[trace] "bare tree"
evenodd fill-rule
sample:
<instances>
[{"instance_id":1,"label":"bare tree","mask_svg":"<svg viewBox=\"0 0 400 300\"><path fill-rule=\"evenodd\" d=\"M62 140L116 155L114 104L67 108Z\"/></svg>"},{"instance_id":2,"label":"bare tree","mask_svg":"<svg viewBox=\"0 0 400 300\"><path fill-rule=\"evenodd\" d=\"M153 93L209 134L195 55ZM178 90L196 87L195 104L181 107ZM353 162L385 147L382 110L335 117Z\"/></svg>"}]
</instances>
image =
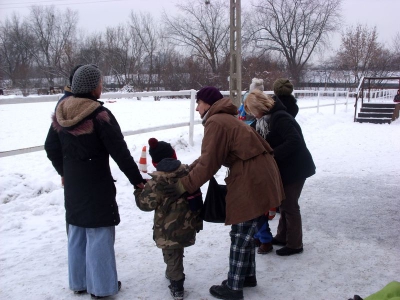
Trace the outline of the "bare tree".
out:
<instances>
[{"instance_id":1,"label":"bare tree","mask_svg":"<svg viewBox=\"0 0 400 300\"><path fill-rule=\"evenodd\" d=\"M187 70L185 70L185 65L186 57L177 52L172 44L166 39L162 28L158 32L157 52L155 56L154 63L155 82L154 83L158 89L173 90L178 90L185 89L189 88L188 81L189 81L188 76Z\"/></svg>"},{"instance_id":2,"label":"bare tree","mask_svg":"<svg viewBox=\"0 0 400 300\"><path fill-rule=\"evenodd\" d=\"M136 77L138 72L142 54L142 46L136 34L134 33L129 25L121 25L113 28L110 27L106 29L105 40L105 60L109 66L109 74L114 76L117 80L119 86L132 85L137 78Z\"/></svg>"},{"instance_id":3,"label":"bare tree","mask_svg":"<svg viewBox=\"0 0 400 300\"><path fill-rule=\"evenodd\" d=\"M278 78L285 76L283 69L283 64L278 61L273 59L270 55L266 54L260 55L248 55L245 57L243 57L242 64L242 80L244 84L245 89L243 90L248 90L253 77L264 79L264 90L272 90L273 82Z\"/></svg>"},{"instance_id":4,"label":"bare tree","mask_svg":"<svg viewBox=\"0 0 400 300\"><path fill-rule=\"evenodd\" d=\"M222 67L226 67L226 62L229 56L229 13L227 1L221 0L214 0L211 4L206 6L203 0L195 0L191 1L186 1L176 6L182 14L171 16L164 11L163 18L165 21L167 37L176 45L183 48L186 52L207 62L214 77L219 75Z\"/></svg>"},{"instance_id":5,"label":"bare tree","mask_svg":"<svg viewBox=\"0 0 400 300\"><path fill-rule=\"evenodd\" d=\"M376 27L370 29L367 25L362 25L358 24L356 27L349 26L342 34L341 45L334 59L334 63L338 69L351 74L353 84L354 83L358 83L362 76L374 76L378 77L389 76L390 74L391 57L388 50L383 47L377 40L378 36Z\"/></svg>"},{"instance_id":6,"label":"bare tree","mask_svg":"<svg viewBox=\"0 0 400 300\"><path fill-rule=\"evenodd\" d=\"M329 33L337 30L340 19L339 11L341 0L260 0L255 4L253 4L253 11L248 22L253 39L257 47L265 51L274 51L284 58L287 64L287 70L292 80L297 83L301 82L303 72L313 53L318 47L323 46L328 37Z\"/></svg>"},{"instance_id":7,"label":"bare tree","mask_svg":"<svg viewBox=\"0 0 400 300\"><path fill-rule=\"evenodd\" d=\"M36 51L31 51L35 58L37 65L46 77L50 85L54 85L54 78L61 75L69 74L70 70L69 58L71 58L70 47L68 47L72 42L75 37L78 17L77 11L66 9L64 13L56 10L53 5L49 7L37 6L31 7L29 22L31 31L35 38L37 44Z\"/></svg>"},{"instance_id":8,"label":"bare tree","mask_svg":"<svg viewBox=\"0 0 400 300\"><path fill-rule=\"evenodd\" d=\"M138 74L138 80L145 83L144 84L147 88L147 90L154 89L156 84L155 82L159 80L155 77L155 62L156 58L160 55L159 50L160 37L159 30L156 26L156 24L150 14L136 14L132 11L130 15L130 20L129 25L131 26L132 34L137 36L137 42L139 43L142 50L143 58L145 64L141 65L147 67L142 70L146 73L142 74Z\"/></svg>"},{"instance_id":9,"label":"bare tree","mask_svg":"<svg viewBox=\"0 0 400 300\"><path fill-rule=\"evenodd\" d=\"M105 44L104 39L102 33L94 33L88 36L80 38L81 42L78 52L77 57L77 61L81 64L96 64L104 71L104 67L107 67L107 64L105 62Z\"/></svg>"},{"instance_id":10,"label":"bare tree","mask_svg":"<svg viewBox=\"0 0 400 300\"><path fill-rule=\"evenodd\" d=\"M394 71L400 71L400 32L397 32L393 40L392 52L393 58L393 64L392 66Z\"/></svg>"},{"instance_id":11,"label":"bare tree","mask_svg":"<svg viewBox=\"0 0 400 300\"><path fill-rule=\"evenodd\" d=\"M186 62L187 58L183 56L179 53L175 51L171 48L162 48L159 54L156 58L155 63L155 72L156 72L158 81L157 82L158 87L167 90L177 90L188 89L190 88L189 79L189 74L186 68Z\"/></svg>"},{"instance_id":12,"label":"bare tree","mask_svg":"<svg viewBox=\"0 0 400 300\"><path fill-rule=\"evenodd\" d=\"M31 50L33 50L35 46L33 37L29 31L28 24L25 22L21 22L18 16L14 14L9 20L8 17L0 27L0 68L5 75L11 80L11 86L15 87L16 86L23 88L28 88L31 84L29 79L32 74L33 60Z\"/></svg>"}]
</instances>

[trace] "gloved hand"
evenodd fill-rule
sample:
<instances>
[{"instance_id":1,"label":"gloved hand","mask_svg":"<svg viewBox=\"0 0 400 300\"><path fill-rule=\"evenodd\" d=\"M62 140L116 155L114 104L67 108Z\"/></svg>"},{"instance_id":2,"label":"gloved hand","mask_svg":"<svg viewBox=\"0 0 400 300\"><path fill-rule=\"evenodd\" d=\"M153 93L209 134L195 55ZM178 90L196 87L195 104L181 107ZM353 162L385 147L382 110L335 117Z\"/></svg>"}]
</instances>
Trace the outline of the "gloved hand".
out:
<instances>
[{"instance_id":1,"label":"gloved hand","mask_svg":"<svg viewBox=\"0 0 400 300\"><path fill-rule=\"evenodd\" d=\"M191 211L196 212L203 208L202 192L199 188L196 192L187 196L187 200Z\"/></svg>"},{"instance_id":2,"label":"gloved hand","mask_svg":"<svg viewBox=\"0 0 400 300\"><path fill-rule=\"evenodd\" d=\"M156 188L162 193L169 198L173 199L177 199L183 194L187 191L179 180L178 178L170 183L165 181L159 181Z\"/></svg>"}]
</instances>

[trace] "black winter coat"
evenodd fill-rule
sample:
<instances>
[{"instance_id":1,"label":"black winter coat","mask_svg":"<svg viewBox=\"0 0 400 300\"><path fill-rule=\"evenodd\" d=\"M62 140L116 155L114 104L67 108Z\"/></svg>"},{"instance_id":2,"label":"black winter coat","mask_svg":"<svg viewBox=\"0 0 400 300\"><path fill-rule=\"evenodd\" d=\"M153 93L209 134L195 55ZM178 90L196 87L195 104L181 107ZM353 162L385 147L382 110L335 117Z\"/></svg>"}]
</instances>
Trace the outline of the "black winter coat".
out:
<instances>
[{"instance_id":1,"label":"black winter coat","mask_svg":"<svg viewBox=\"0 0 400 300\"><path fill-rule=\"evenodd\" d=\"M315 174L315 166L311 154L307 148L300 126L292 116L286 112L285 108L279 99L275 99L274 107L269 111L270 117L268 122L269 132L266 137L267 142L270 144L274 151L274 157L277 163L281 176L283 185L295 182L301 179L305 179Z\"/></svg>"},{"instance_id":2,"label":"black winter coat","mask_svg":"<svg viewBox=\"0 0 400 300\"><path fill-rule=\"evenodd\" d=\"M57 108L58 104L67 98L71 96L73 96L73 94L71 90L71 87L69 86L65 86L64 89L64 94L58 101L55 108Z\"/></svg>"},{"instance_id":3,"label":"black winter coat","mask_svg":"<svg viewBox=\"0 0 400 300\"><path fill-rule=\"evenodd\" d=\"M53 117L52 127L48 133L45 144L45 149L49 158L59 175L64 177L64 188L66 215L66 223L81 227L90 228L112 226L118 225L120 220L116 198L116 191L109 164L109 156L111 156L133 185L141 183L143 179L128 149L118 123L112 113L102 105L103 103L94 99L70 97L60 102Z\"/></svg>"},{"instance_id":4,"label":"black winter coat","mask_svg":"<svg viewBox=\"0 0 400 300\"><path fill-rule=\"evenodd\" d=\"M273 97L275 101L277 97L278 98L286 108L286 110L294 119L298 113L299 109L298 105L297 104L297 99L292 95L282 95L276 96L276 95Z\"/></svg>"}]
</instances>

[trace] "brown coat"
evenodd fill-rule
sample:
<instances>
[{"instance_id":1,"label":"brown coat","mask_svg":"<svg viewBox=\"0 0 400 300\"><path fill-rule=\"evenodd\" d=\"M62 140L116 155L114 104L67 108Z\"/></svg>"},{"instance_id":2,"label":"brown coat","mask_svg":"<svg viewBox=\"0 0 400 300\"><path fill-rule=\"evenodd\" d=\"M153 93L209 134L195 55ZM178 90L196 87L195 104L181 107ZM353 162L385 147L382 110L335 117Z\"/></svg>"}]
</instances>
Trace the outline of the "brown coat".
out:
<instances>
[{"instance_id":1,"label":"brown coat","mask_svg":"<svg viewBox=\"0 0 400 300\"><path fill-rule=\"evenodd\" d=\"M183 185L189 193L193 193L206 182L219 170L222 165L229 168L229 174L225 181L227 185L226 208L226 225L237 224L253 219L262 215L271 208L279 206L284 196L283 188L278 168L272 154L273 150L265 140L252 128L234 116L237 114L237 108L229 98L223 98L212 105L203 121L205 127L201 150L201 156L191 165L192 169L189 174L181 179Z\"/></svg>"}]
</instances>

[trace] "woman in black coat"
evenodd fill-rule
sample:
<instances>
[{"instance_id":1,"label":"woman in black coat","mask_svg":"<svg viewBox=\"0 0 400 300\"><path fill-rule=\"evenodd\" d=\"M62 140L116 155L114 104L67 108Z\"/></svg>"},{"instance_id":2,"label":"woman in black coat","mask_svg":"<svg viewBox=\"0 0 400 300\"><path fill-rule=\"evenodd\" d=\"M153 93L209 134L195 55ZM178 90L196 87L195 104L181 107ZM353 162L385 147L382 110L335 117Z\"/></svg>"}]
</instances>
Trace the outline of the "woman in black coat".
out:
<instances>
[{"instance_id":1,"label":"woman in black coat","mask_svg":"<svg viewBox=\"0 0 400 300\"><path fill-rule=\"evenodd\" d=\"M299 110L299 108L297 104L297 99L292 95L293 89L293 85L288 79L284 78L279 78L274 82L273 86L274 94L275 94L274 99L279 98L279 99L283 104L286 108L286 111L295 118Z\"/></svg>"},{"instance_id":2,"label":"woman in black coat","mask_svg":"<svg viewBox=\"0 0 400 300\"><path fill-rule=\"evenodd\" d=\"M306 179L315 173L315 166L311 155L304 140L301 128L291 114L287 113L286 108L278 98L274 99L270 96L258 91L252 91L245 100L245 111L255 116L257 120L256 129L266 140L270 144L274 151L274 157L277 163L281 176L284 188L286 199L283 200L280 207L281 214L276 235L271 242L275 245L282 245L284 247L276 251L277 255L285 256L303 252L302 233L302 227L300 209L298 201Z\"/></svg>"},{"instance_id":3,"label":"woman in black coat","mask_svg":"<svg viewBox=\"0 0 400 300\"><path fill-rule=\"evenodd\" d=\"M118 123L112 113L99 100L102 89L101 71L95 65L84 65L77 69L72 80L72 90L73 96L68 97L58 104L53 119L52 126L48 133L45 144L47 155L57 172L64 180L64 190L66 214L66 220L69 225L68 230L68 264L70 289L77 294L89 292L95 299L117 294L121 286L117 276L114 248L115 234L115 226L119 225L120 219L116 197L116 191L109 164L110 155L127 177L132 185L144 188L143 179L129 151Z\"/></svg>"}]
</instances>

